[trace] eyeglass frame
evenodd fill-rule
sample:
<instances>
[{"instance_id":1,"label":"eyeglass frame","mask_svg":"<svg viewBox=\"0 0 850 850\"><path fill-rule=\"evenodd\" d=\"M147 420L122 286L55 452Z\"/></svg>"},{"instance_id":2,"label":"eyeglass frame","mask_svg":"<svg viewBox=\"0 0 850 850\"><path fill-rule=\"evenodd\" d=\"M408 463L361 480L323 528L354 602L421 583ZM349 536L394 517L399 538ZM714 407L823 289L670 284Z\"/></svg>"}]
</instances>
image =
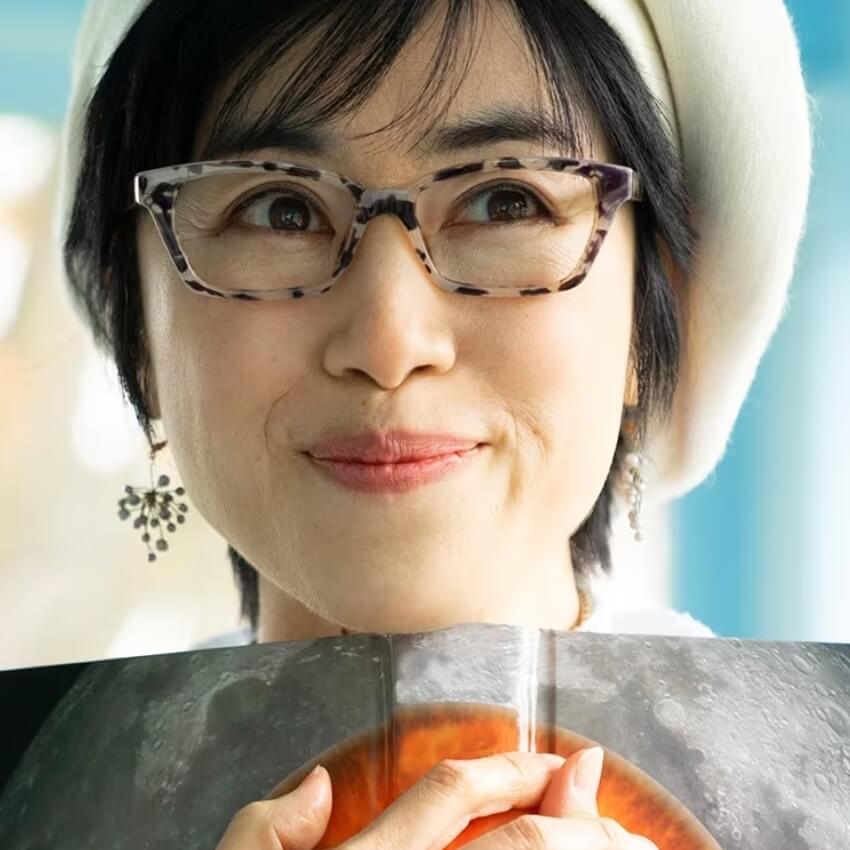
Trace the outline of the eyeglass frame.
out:
<instances>
[{"instance_id":1,"label":"eyeglass frame","mask_svg":"<svg viewBox=\"0 0 850 850\"><path fill-rule=\"evenodd\" d=\"M381 214L392 214L400 219L417 254L430 277L441 290L467 295L497 297L519 297L551 294L573 289L584 280L597 256L619 208L627 202L645 200L639 173L627 166L591 160L550 157L517 158L503 157L447 167L421 176L405 187L365 187L344 175L290 162L263 160L213 160L180 164L141 171L133 177L133 203L128 209L140 206L150 213L157 231L182 281L193 293L227 300L278 301L323 294L331 289L352 259L369 221ZM596 195L595 221L583 255L573 270L553 288L543 287L517 289L476 287L446 278L438 273L426 246L415 211L417 197L430 186L448 179L470 173L517 169L574 173L592 181ZM272 290L220 290L199 279L179 243L174 225L174 207L181 185L209 174L236 174L247 170L258 173L277 171L304 179L312 179L344 188L350 192L355 204L350 228L343 241L336 267L326 287L294 287Z\"/></svg>"}]
</instances>

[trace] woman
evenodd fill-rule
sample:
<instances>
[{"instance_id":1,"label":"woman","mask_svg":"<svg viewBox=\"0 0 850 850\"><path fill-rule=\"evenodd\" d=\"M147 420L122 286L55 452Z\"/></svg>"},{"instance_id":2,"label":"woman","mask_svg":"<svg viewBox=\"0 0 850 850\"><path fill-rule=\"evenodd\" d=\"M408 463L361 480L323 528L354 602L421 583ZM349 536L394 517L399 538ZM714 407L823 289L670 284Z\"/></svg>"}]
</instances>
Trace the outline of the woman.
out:
<instances>
[{"instance_id":1,"label":"woman","mask_svg":"<svg viewBox=\"0 0 850 850\"><path fill-rule=\"evenodd\" d=\"M155 451L153 424L159 421L193 503L228 542L253 640L274 641L361 631L424 631L471 620L547 628L708 634L706 627L675 611L611 613L604 601L611 521L625 516L639 536L641 498L668 499L699 483L717 461L784 301L803 220L810 166L806 102L794 37L780 0L738 3L609 0L295 3L176 0L114 4L92 2L80 37L66 143L61 228L69 284L97 338L114 356L124 388ZM543 800L540 814L481 838L480 846L646 847L649 842L595 816L601 753L592 749L569 760L519 754L440 766L374 824L362 846L443 846L477 813ZM250 806L235 819L220 847L314 846L329 808L330 785L321 772L292 795ZM157 516L145 516L141 531L149 548L168 548ZM132 492L119 506L125 518L146 501ZM166 523L173 507L161 491L154 497Z\"/></svg>"}]
</instances>

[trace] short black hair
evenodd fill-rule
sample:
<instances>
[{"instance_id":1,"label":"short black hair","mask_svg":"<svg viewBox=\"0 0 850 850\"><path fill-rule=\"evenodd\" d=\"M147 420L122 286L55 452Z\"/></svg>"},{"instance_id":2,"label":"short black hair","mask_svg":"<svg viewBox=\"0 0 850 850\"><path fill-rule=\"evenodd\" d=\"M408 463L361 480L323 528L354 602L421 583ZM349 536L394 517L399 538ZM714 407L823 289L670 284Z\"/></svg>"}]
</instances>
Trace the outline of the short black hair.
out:
<instances>
[{"instance_id":1,"label":"short black hair","mask_svg":"<svg viewBox=\"0 0 850 850\"><path fill-rule=\"evenodd\" d=\"M416 104L433 104L453 69L463 73L458 36L490 4L477 0L298 0L152 0L114 52L87 106L81 167L63 250L67 278L100 346L113 356L124 392L149 440L153 432L145 401L150 367L138 275L134 217L127 214L130 182L137 171L190 160L203 113L216 86L236 74L219 117L233 115L276 61L310 34L323 34L271 108L310 124L356 109L371 93L428 14L442 1L446 11L437 53ZM612 28L582 0L503 0L522 28L534 68L546 81L562 137L587 142L592 120L601 130L617 162L633 167L642 177L646 201L635 206L636 270L631 351L636 368L639 402L628 414L638 436L628 440L621 429L611 469L593 508L569 540L573 565L579 580L595 568L610 571L610 522L618 469L633 440L640 444L650 422L668 419L679 372L682 314L674 286L687 282L696 241L683 172L660 109L627 50ZM259 616L258 572L232 545L228 552L241 594L242 615L255 633ZM416 120L415 108L396 121Z\"/></svg>"}]
</instances>

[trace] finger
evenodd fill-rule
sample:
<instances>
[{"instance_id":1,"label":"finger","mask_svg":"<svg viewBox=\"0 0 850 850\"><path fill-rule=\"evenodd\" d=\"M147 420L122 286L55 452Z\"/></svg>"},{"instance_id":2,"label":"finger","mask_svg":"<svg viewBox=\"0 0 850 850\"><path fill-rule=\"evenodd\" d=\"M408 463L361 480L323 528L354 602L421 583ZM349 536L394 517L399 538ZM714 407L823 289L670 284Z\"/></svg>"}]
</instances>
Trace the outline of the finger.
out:
<instances>
[{"instance_id":1,"label":"finger","mask_svg":"<svg viewBox=\"0 0 850 850\"><path fill-rule=\"evenodd\" d=\"M312 850L325 833L331 812L332 790L330 777L326 769L318 767L291 793L251 803L237 812L215 850Z\"/></svg>"},{"instance_id":2,"label":"finger","mask_svg":"<svg viewBox=\"0 0 850 850\"><path fill-rule=\"evenodd\" d=\"M503 850L508 847L518 850L554 850L559 847L571 850L658 850L656 845L644 837L630 833L614 820L607 818L572 817L556 818L534 815L524 815L468 843L464 850Z\"/></svg>"},{"instance_id":3,"label":"finger","mask_svg":"<svg viewBox=\"0 0 850 850\"><path fill-rule=\"evenodd\" d=\"M544 795L538 814L553 817L578 816L598 817L597 798L604 758L604 752L601 747L593 747L573 753L564 765L554 776Z\"/></svg>"},{"instance_id":4,"label":"finger","mask_svg":"<svg viewBox=\"0 0 850 850\"><path fill-rule=\"evenodd\" d=\"M363 831L344 845L349 850L441 850L462 832L472 819L518 807L536 807L553 774L565 761L562 757L550 754L510 752L477 759L443 760L403 794Z\"/></svg>"},{"instance_id":5,"label":"finger","mask_svg":"<svg viewBox=\"0 0 850 850\"><path fill-rule=\"evenodd\" d=\"M555 817L563 817L568 815L568 795L569 787L576 764L584 750L579 750L570 755L562 767L555 772L543 796L537 813L542 816Z\"/></svg>"}]
</instances>

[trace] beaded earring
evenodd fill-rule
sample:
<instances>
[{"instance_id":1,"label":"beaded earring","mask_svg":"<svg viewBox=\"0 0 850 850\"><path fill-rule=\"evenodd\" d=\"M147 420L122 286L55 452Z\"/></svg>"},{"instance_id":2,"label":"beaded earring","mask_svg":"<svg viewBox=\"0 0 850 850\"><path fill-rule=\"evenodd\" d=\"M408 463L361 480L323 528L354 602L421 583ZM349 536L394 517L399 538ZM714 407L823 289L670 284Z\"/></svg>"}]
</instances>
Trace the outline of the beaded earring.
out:
<instances>
[{"instance_id":1,"label":"beaded earring","mask_svg":"<svg viewBox=\"0 0 850 850\"><path fill-rule=\"evenodd\" d=\"M628 515L630 526L634 533L634 539L639 542L643 540L643 528L640 516L642 497L645 487L645 482L641 476L640 471L645 459L638 451L631 451L625 457L625 466L623 477L627 499L630 507Z\"/></svg>"},{"instance_id":2,"label":"beaded earring","mask_svg":"<svg viewBox=\"0 0 850 850\"><path fill-rule=\"evenodd\" d=\"M622 477L626 499L629 505L628 519L636 541L641 542L644 538L640 514L643 495L645 488L645 482L641 474L641 469L645 463L646 459L636 447L639 443L636 425L628 416L623 426L623 432L627 437L631 448L625 456Z\"/></svg>"},{"instance_id":3,"label":"beaded earring","mask_svg":"<svg viewBox=\"0 0 850 850\"><path fill-rule=\"evenodd\" d=\"M170 482L168 475L160 474L154 484L154 465L156 453L166 446L167 440L151 445L151 484L147 487L134 487L129 485L125 486L125 494L118 502L118 516L122 521L129 519L132 514L138 514L133 521L133 527L142 530L141 539L147 546L149 563L158 558L155 551L164 552L169 548L165 533L174 533L180 525L184 525L189 506L184 502L175 499L186 494L182 485L174 489L168 489Z\"/></svg>"}]
</instances>

